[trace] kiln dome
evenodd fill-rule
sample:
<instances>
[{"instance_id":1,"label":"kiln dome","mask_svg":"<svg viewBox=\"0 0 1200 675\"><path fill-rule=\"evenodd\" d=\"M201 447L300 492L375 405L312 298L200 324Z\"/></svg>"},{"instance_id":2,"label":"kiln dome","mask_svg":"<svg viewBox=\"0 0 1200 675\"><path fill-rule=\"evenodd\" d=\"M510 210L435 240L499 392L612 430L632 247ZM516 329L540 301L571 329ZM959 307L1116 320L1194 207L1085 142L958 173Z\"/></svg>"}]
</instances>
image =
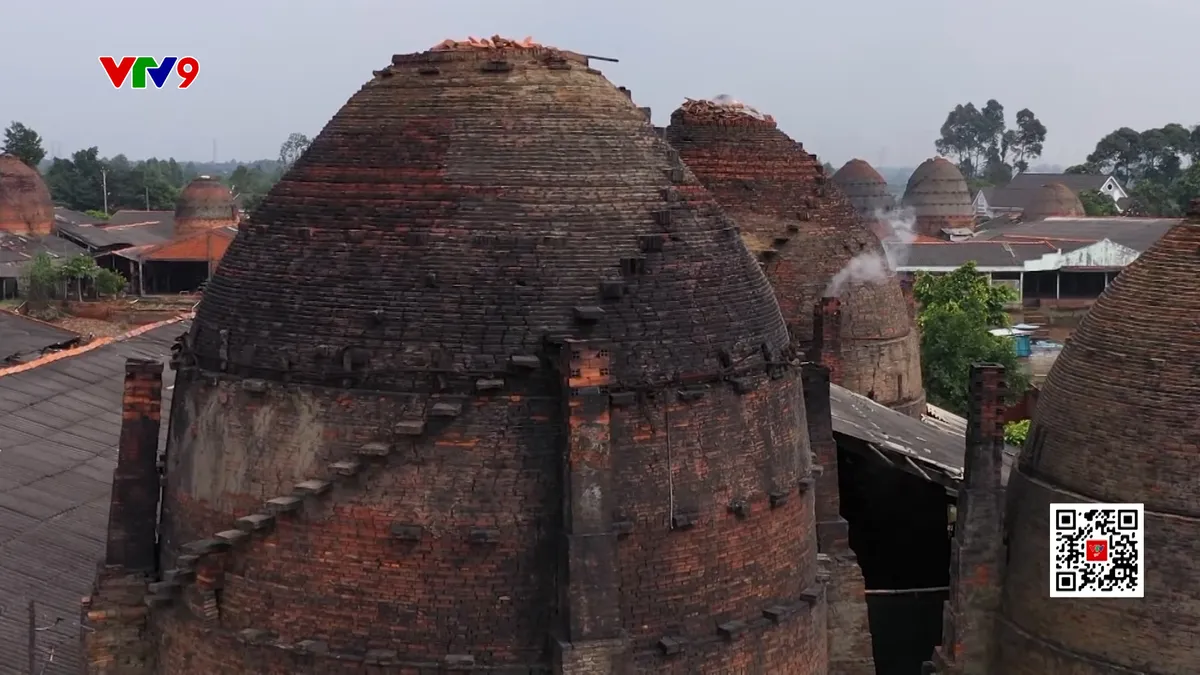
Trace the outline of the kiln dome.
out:
<instances>
[{"instance_id":1,"label":"kiln dome","mask_svg":"<svg viewBox=\"0 0 1200 675\"><path fill-rule=\"evenodd\" d=\"M1034 197L1022 211L1022 219L1028 221L1052 217L1081 217L1086 215L1085 209L1077 195L1063 183L1049 183L1038 188Z\"/></svg>"},{"instance_id":2,"label":"kiln dome","mask_svg":"<svg viewBox=\"0 0 1200 675\"><path fill-rule=\"evenodd\" d=\"M642 112L579 54L498 38L445 43L428 52L395 56L341 108L243 226L208 286L181 356L164 501L165 556L174 566L196 565L188 556L248 513L219 573L220 597L200 571L182 593L219 613L222 633L194 617L161 619L163 673L290 672L293 656L319 643L327 666L362 661L390 674L446 666L561 672L661 672L733 671L754 660L770 673L824 673L824 597L817 576L809 450L798 374L787 364L788 336L768 283L723 212L652 130ZM270 645L245 647L232 631ZM723 640L718 624L739 638Z\"/></svg>"},{"instance_id":3,"label":"kiln dome","mask_svg":"<svg viewBox=\"0 0 1200 675\"><path fill-rule=\"evenodd\" d=\"M1200 384L1195 367L1200 361L1200 334L1195 323L1200 313L1200 221L1199 212L1188 222L1177 226L1122 271L1081 322L1054 365L1040 395L1028 442L1008 483L1009 516L1006 523L1009 550L1000 633L1000 672L1010 675L1053 673L1147 672L1180 674L1196 672L1200 627L1200 563L1195 553L1200 543ZM1048 520L1050 503L1144 503L1145 598L1096 599L1048 598Z\"/></svg>"},{"instance_id":4,"label":"kiln dome","mask_svg":"<svg viewBox=\"0 0 1200 675\"><path fill-rule=\"evenodd\" d=\"M940 236L943 229L962 228L975 229L975 214L970 190L958 167L945 158L937 157L926 160L910 176L902 202L906 206L912 208L916 219L916 229L918 234L929 236Z\"/></svg>"},{"instance_id":5,"label":"kiln dome","mask_svg":"<svg viewBox=\"0 0 1200 675\"><path fill-rule=\"evenodd\" d=\"M706 101L690 101L673 113L666 135L692 171L738 224L745 242L760 255L794 340L803 349L813 342L813 310L819 299L830 291L831 281L857 256L872 256L882 270L879 280L846 284L841 290L841 368L834 368L835 383L917 416L925 408L919 357L919 339L897 278L886 270L886 258L878 238L867 228L838 188L826 179L821 163L778 128L772 118L744 114L740 111Z\"/></svg>"},{"instance_id":6,"label":"kiln dome","mask_svg":"<svg viewBox=\"0 0 1200 675\"><path fill-rule=\"evenodd\" d=\"M896 200L889 190L885 179L866 161L859 159L852 159L833 174L832 181L841 189L860 216L873 220L878 212L894 209Z\"/></svg>"},{"instance_id":7,"label":"kiln dome","mask_svg":"<svg viewBox=\"0 0 1200 675\"><path fill-rule=\"evenodd\" d=\"M175 236L180 237L207 230L236 225L238 221L238 210L230 190L219 180L206 176L199 176L190 182L181 192L176 202L175 215Z\"/></svg>"},{"instance_id":8,"label":"kiln dome","mask_svg":"<svg viewBox=\"0 0 1200 675\"><path fill-rule=\"evenodd\" d=\"M49 190L37 170L28 166L15 156L8 154L0 154L0 232L23 235L50 235L54 219L54 207Z\"/></svg>"}]
</instances>

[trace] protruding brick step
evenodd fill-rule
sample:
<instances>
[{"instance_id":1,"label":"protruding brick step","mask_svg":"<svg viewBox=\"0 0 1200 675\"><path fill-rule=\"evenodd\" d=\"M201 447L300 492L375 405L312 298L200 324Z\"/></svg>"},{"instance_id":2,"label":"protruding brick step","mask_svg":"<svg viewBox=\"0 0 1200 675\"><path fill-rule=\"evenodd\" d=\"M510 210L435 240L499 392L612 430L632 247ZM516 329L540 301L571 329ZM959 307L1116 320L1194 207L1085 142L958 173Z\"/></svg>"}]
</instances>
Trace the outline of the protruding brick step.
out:
<instances>
[{"instance_id":1,"label":"protruding brick step","mask_svg":"<svg viewBox=\"0 0 1200 675\"><path fill-rule=\"evenodd\" d=\"M577 306L572 309L576 320L585 323L595 323L601 321L604 317L606 313L604 309L598 306Z\"/></svg>"},{"instance_id":2,"label":"protruding brick step","mask_svg":"<svg viewBox=\"0 0 1200 675\"><path fill-rule=\"evenodd\" d=\"M395 424L393 428L395 433L400 436L404 436L413 437L422 435L425 430L425 422L422 420L405 420ZM390 445L388 450L390 453Z\"/></svg>"},{"instance_id":3,"label":"protruding brick step","mask_svg":"<svg viewBox=\"0 0 1200 675\"><path fill-rule=\"evenodd\" d=\"M355 459L348 459L332 463L330 466L331 471L341 476L353 476L359 473L363 469L363 464L359 461Z\"/></svg>"},{"instance_id":4,"label":"protruding brick step","mask_svg":"<svg viewBox=\"0 0 1200 675\"><path fill-rule=\"evenodd\" d=\"M215 538L226 542L232 546L238 544L249 536L247 532L240 529L232 529L220 532L215 535Z\"/></svg>"},{"instance_id":5,"label":"protruding brick step","mask_svg":"<svg viewBox=\"0 0 1200 675\"><path fill-rule=\"evenodd\" d=\"M661 653L668 656L680 654L684 651L687 643L686 639L679 637L663 637L658 641L657 646Z\"/></svg>"},{"instance_id":6,"label":"protruding brick step","mask_svg":"<svg viewBox=\"0 0 1200 675\"><path fill-rule=\"evenodd\" d=\"M510 356L509 361L512 366L519 368L533 370L541 367L541 358L536 355L527 354L523 355L514 355Z\"/></svg>"},{"instance_id":7,"label":"protruding brick step","mask_svg":"<svg viewBox=\"0 0 1200 675\"><path fill-rule=\"evenodd\" d=\"M475 658L471 655L452 654L444 656L443 663L447 668L474 668L475 664Z\"/></svg>"},{"instance_id":8,"label":"protruding brick step","mask_svg":"<svg viewBox=\"0 0 1200 675\"><path fill-rule=\"evenodd\" d=\"M266 502L267 509L271 512L277 514L294 512L300 509L303 505L303 499L294 495L288 495L274 498Z\"/></svg>"},{"instance_id":9,"label":"protruding brick step","mask_svg":"<svg viewBox=\"0 0 1200 675\"><path fill-rule=\"evenodd\" d=\"M152 610L168 607L174 603L174 597L166 595L148 594L143 599L144 605Z\"/></svg>"},{"instance_id":10,"label":"protruding brick step","mask_svg":"<svg viewBox=\"0 0 1200 675\"><path fill-rule=\"evenodd\" d=\"M500 390L504 388L504 380L495 378L483 378L476 381L475 388L477 392L484 392Z\"/></svg>"},{"instance_id":11,"label":"protruding brick step","mask_svg":"<svg viewBox=\"0 0 1200 675\"><path fill-rule=\"evenodd\" d=\"M177 581L157 581L150 583L147 587L151 594L156 595L170 595L179 591L182 585Z\"/></svg>"},{"instance_id":12,"label":"protruding brick step","mask_svg":"<svg viewBox=\"0 0 1200 675\"><path fill-rule=\"evenodd\" d=\"M245 532L254 532L267 530L274 526L275 522L275 516L270 514L256 513L239 518L235 522L235 527Z\"/></svg>"},{"instance_id":13,"label":"protruding brick step","mask_svg":"<svg viewBox=\"0 0 1200 675\"><path fill-rule=\"evenodd\" d=\"M435 418L452 418L457 417L462 414L463 406L461 402L442 401L433 404L430 408L429 415Z\"/></svg>"},{"instance_id":14,"label":"protruding brick step","mask_svg":"<svg viewBox=\"0 0 1200 675\"><path fill-rule=\"evenodd\" d=\"M194 569L180 568L165 570L162 575L162 581L167 582L174 582L182 584L189 582L195 579L195 573Z\"/></svg>"},{"instance_id":15,"label":"protruding brick step","mask_svg":"<svg viewBox=\"0 0 1200 675\"><path fill-rule=\"evenodd\" d=\"M735 620L718 625L717 629L720 636L725 639L731 641L744 632L749 627L745 621Z\"/></svg>"},{"instance_id":16,"label":"protruding brick step","mask_svg":"<svg viewBox=\"0 0 1200 675\"><path fill-rule=\"evenodd\" d=\"M315 479L311 479L299 483L294 486L294 494L301 496L317 496L326 493L331 489L332 485L330 481Z\"/></svg>"},{"instance_id":17,"label":"protruding brick step","mask_svg":"<svg viewBox=\"0 0 1200 675\"><path fill-rule=\"evenodd\" d=\"M227 543L216 539L204 539L190 542L182 546L182 550L195 556L202 557L211 553L223 550L228 547Z\"/></svg>"},{"instance_id":18,"label":"protruding brick step","mask_svg":"<svg viewBox=\"0 0 1200 675\"><path fill-rule=\"evenodd\" d=\"M383 442L377 441L366 443L358 448L357 454L365 456L386 456L391 452L392 448L391 444Z\"/></svg>"},{"instance_id":19,"label":"protruding brick step","mask_svg":"<svg viewBox=\"0 0 1200 675\"><path fill-rule=\"evenodd\" d=\"M238 639L243 642L249 644L259 644L268 643L276 640L278 636L274 633L267 630L252 628L248 628L242 630L237 633Z\"/></svg>"}]
</instances>

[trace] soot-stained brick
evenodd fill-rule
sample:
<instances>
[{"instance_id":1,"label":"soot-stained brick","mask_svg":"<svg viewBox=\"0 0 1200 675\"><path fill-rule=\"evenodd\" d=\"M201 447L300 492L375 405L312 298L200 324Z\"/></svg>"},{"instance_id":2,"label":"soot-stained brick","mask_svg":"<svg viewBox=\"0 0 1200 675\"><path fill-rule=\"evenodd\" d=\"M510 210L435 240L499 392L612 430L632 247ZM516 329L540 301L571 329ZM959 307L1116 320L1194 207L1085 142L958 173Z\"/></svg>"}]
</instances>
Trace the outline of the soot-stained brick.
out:
<instances>
[{"instance_id":1,"label":"soot-stained brick","mask_svg":"<svg viewBox=\"0 0 1200 675\"><path fill-rule=\"evenodd\" d=\"M373 673L413 673L469 662L485 672L548 672L566 632L583 636L583 643L566 649L569 675L628 672L610 664L635 663L638 673L753 672L805 675L825 672L826 605L801 600L817 581L813 494L796 489L811 465L799 373L780 357L790 349L786 325L764 274L733 232L730 219L649 125L642 111L577 55L540 46L397 55L339 111L241 229L205 292L177 379L162 514L162 563L170 569L190 544L236 528L247 535L204 557L176 606L153 615L160 667L173 675L360 672L369 653ZM611 560L603 588L571 586L563 573L576 553ZM569 400L587 399L588 436L572 438ZM654 645L666 634L688 641L689 650L667 659ZM302 488L303 504L269 510L309 481L329 481L319 494ZM799 607L792 619L776 624L756 617L773 604ZM583 344L606 344L583 366L561 356ZM748 621L735 642L721 638L716 625ZM266 512L274 516L270 528L237 519ZM593 600L608 613L578 620ZM615 555L581 535L607 536ZM727 508L735 498L749 505L743 518ZM582 464L564 467L572 441ZM252 392L239 385L247 378L265 383ZM692 526L672 530L672 520L686 516ZM772 510L769 494L791 494Z\"/></svg>"}]
</instances>

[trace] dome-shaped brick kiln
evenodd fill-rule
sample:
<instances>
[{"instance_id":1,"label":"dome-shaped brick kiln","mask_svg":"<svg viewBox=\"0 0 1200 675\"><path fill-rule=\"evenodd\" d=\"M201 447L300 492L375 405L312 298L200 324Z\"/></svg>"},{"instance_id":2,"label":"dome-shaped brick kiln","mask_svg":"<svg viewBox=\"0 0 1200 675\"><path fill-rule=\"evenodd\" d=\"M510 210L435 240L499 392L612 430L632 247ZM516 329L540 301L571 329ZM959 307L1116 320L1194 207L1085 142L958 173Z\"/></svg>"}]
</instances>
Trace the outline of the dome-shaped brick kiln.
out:
<instances>
[{"instance_id":1,"label":"dome-shaped brick kiln","mask_svg":"<svg viewBox=\"0 0 1200 675\"><path fill-rule=\"evenodd\" d=\"M830 312L822 331L838 328L824 343L834 383L916 416L924 410L924 400L919 357L919 337L899 282L889 269L882 246L837 187L827 179L820 161L779 129L772 118L728 104L691 100L673 113L666 137L699 179L737 223L747 246L759 256L798 349L809 350L818 340L814 333L814 309L824 295L840 296L840 312Z\"/></svg>"},{"instance_id":2,"label":"dome-shaped brick kiln","mask_svg":"<svg viewBox=\"0 0 1200 675\"><path fill-rule=\"evenodd\" d=\"M1022 212L1022 218L1027 221L1041 219L1049 217L1080 217L1085 216L1086 212L1079 198L1072 190L1062 183L1049 183L1038 188L1033 198Z\"/></svg>"},{"instance_id":3,"label":"dome-shaped brick kiln","mask_svg":"<svg viewBox=\"0 0 1200 675\"><path fill-rule=\"evenodd\" d=\"M734 672L749 666L784 675L825 672L824 595L817 574L809 452L799 377L789 362L788 335L768 283L729 220L629 99L577 53L498 39L443 44L428 52L395 56L342 107L245 224L213 277L180 352L164 502L164 579L185 579L168 609L156 610L163 673L331 672L335 665L372 663L381 674L470 665L554 673L644 672Z\"/></svg>"},{"instance_id":4,"label":"dome-shaped brick kiln","mask_svg":"<svg viewBox=\"0 0 1200 675\"><path fill-rule=\"evenodd\" d=\"M918 234L929 236L941 236L942 229L975 228L975 213L969 188L959 168L945 158L937 157L926 160L914 172L908 181L902 204L912 209L916 219L915 227Z\"/></svg>"},{"instance_id":5,"label":"dome-shaped brick kiln","mask_svg":"<svg viewBox=\"0 0 1200 675\"><path fill-rule=\"evenodd\" d=\"M896 200L888 188L886 180L866 161L859 159L852 159L835 172L831 180L839 187L859 215L868 220L876 219L878 213L888 211L896 207Z\"/></svg>"},{"instance_id":6,"label":"dome-shaped brick kiln","mask_svg":"<svg viewBox=\"0 0 1200 675\"><path fill-rule=\"evenodd\" d=\"M54 219L54 208L50 193L38 171L28 166L15 156L8 154L0 154L0 232L23 235L50 235Z\"/></svg>"},{"instance_id":7,"label":"dome-shaped brick kiln","mask_svg":"<svg viewBox=\"0 0 1200 675\"><path fill-rule=\"evenodd\" d=\"M1175 227L1123 271L1090 310L1054 365L1040 396L1029 439L1008 482L1008 566L998 638L1000 658L997 674L1028 675L1051 673L1196 673L1200 638L1200 559L1196 555L1200 540L1200 386L1195 367L1200 361L1200 338L1195 321L1200 314L1200 215L1197 211L1190 221ZM1049 542L1051 503L1144 503L1144 522L1124 521L1122 526L1144 526L1144 598L1050 598Z\"/></svg>"},{"instance_id":8,"label":"dome-shaped brick kiln","mask_svg":"<svg viewBox=\"0 0 1200 675\"><path fill-rule=\"evenodd\" d=\"M236 225L238 221L238 210L230 189L217 179L207 176L199 176L191 181L181 192L176 202L175 215L175 236L179 237L213 229Z\"/></svg>"}]
</instances>

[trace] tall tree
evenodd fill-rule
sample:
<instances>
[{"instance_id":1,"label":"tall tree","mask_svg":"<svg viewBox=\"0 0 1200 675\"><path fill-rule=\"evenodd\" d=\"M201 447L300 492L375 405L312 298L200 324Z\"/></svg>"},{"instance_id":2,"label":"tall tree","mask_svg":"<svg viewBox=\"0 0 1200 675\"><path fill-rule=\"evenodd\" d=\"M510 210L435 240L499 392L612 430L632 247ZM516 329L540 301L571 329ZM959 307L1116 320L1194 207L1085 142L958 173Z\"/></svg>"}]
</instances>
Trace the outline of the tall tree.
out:
<instances>
[{"instance_id":1,"label":"tall tree","mask_svg":"<svg viewBox=\"0 0 1200 675\"><path fill-rule=\"evenodd\" d=\"M104 209L105 199L103 190L105 165L98 155L98 148L94 146L83 150L76 151L70 159L55 158L45 175L47 185L56 203L77 211L98 210Z\"/></svg>"},{"instance_id":2,"label":"tall tree","mask_svg":"<svg viewBox=\"0 0 1200 675\"><path fill-rule=\"evenodd\" d=\"M285 168L289 168L304 152L312 142L308 137L300 133L291 133L280 147L279 161Z\"/></svg>"},{"instance_id":3,"label":"tall tree","mask_svg":"<svg viewBox=\"0 0 1200 675\"><path fill-rule=\"evenodd\" d=\"M1006 129L1004 108L996 99L989 99L981 110L971 103L957 105L948 115L940 130L940 136L935 142L935 147L940 154L955 158L966 179L977 179L980 184L992 185L1005 183L1011 177L1013 168L1023 171L1028 169L1029 161L1041 156L1046 135L1046 128L1028 108L1018 111L1014 129Z\"/></svg>"},{"instance_id":4,"label":"tall tree","mask_svg":"<svg viewBox=\"0 0 1200 675\"><path fill-rule=\"evenodd\" d=\"M966 412L970 367L974 362L989 362L1003 364L1008 372L1010 392L1014 397L1022 395L1028 386L1028 377L1016 356L1015 347L1010 339L991 335L989 329L1008 326L1010 322L1004 306L1015 297L1015 292L1007 286L991 284L986 276L979 274L974 263L968 263L950 273L938 276L919 273L914 288L914 296L920 307L918 321L921 331L921 343L923 379L928 396L934 404L960 414Z\"/></svg>"},{"instance_id":5,"label":"tall tree","mask_svg":"<svg viewBox=\"0 0 1200 675\"><path fill-rule=\"evenodd\" d=\"M29 166L36 170L46 154L40 135L32 129L17 121L13 121L9 127L5 129L3 151L16 157Z\"/></svg>"},{"instance_id":6,"label":"tall tree","mask_svg":"<svg viewBox=\"0 0 1200 675\"><path fill-rule=\"evenodd\" d=\"M1123 183L1131 198L1130 213L1138 215L1173 217L1182 213L1189 200L1197 196L1200 185L1200 169L1195 168L1200 157L1200 126L1190 128L1178 123L1170 123L1161 127L1138 131L1128 127L1119 128L1101 138L1083 166L1071 168L1090 173L1110 173Z\"/></svg>"},{"instance_id":7,"label":"tall tree","mask_svg":"<svg viewBox=\"0 0 1200 675\"><path fill-rule=\"evenodd\" d=\"M1097 217L1112 216L1119 215L1116 204L1112 198L1103 194L1097 190L1084 190L1079 192L1078 196L1087 216Z\"/></svg>"}]
</instances>

